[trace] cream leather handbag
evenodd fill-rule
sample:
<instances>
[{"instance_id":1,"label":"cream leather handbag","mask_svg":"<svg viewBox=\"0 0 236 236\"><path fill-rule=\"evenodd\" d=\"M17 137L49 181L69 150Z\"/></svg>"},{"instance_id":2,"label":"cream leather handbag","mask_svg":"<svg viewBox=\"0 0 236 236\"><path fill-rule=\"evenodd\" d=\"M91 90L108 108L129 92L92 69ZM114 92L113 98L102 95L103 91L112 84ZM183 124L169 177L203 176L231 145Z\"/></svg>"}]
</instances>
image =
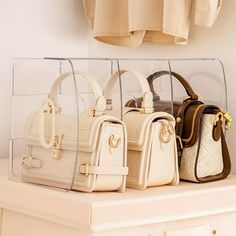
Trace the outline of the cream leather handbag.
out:
<instances>
[{"instance_id":1,"label":"cream leather handbag","mask_svg":"<svg viewBox=\"0 0 236 236\"><path fill-rule=\"evenodd\" d=\"M105 88L104 94L107 99L107 103L106 112L113 114L117 113L112 108L112 96L111 92L113 87L119 76L127 72L131 74L139 80L143 94L143 100L141 108L134 108L128 107L124 108L123 116L123 120L127 127L128 141L128 163L129 171L127 179L127 187L138 189L144 189L149 186L156 186L169 184L174 185L178 185L179 180L176 143L174 126L175 128L175 118L166 112L153 112L153 97L146 79L141 73L135 70L128 69L115 72L109 80Z\"/></svg>"},{"instance_id":2,"label":"cream leather handbag","mask_svg":"<svg viewBox=\"0 0 236 236\"><path fill-rule=\"evenodd\" d=\"M105 100L100 87L96 80L85 72L79 71L78 74L88 81L93 90L96 99L96 103L92 111L87 111L81 114L79 118L61 113L61 109L58 105L57 94L62 81L70 76L70 73L62 74L53 84L48 98L43 101L40 109L29 116L25 126L24 136L25 144L25 153L22 157L22 177L23 181L67 189L71 189L89 192L94 191L121 191L125 190L126 176L128 172L126 152L127 148L127 138L125 124L114 116L104 115L105 107Z\"/></svg>"}]
</instances>

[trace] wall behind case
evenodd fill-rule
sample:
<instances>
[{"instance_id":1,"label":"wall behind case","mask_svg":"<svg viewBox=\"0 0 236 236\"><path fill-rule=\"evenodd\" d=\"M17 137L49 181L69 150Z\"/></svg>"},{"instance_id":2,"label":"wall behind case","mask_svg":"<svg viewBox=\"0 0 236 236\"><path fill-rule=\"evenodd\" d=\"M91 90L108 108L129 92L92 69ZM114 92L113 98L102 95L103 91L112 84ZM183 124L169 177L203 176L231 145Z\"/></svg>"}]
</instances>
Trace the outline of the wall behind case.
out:
<instances>
[{"instance_id":1,"label":"wall behind case","mask_svg":"<svg viewBox=\"0 0 236 236\"><path fill-rule=\"evenodd\" d=\"M78 0L36 0L32 1L28 0L10 0L8 1L0 0L0 88L0 107L2 108L0 112L0 157L8 157L8 149L10 133L10 82L9 78L11 75L10 67L11 65L10 58L15 57L39 57L52 56L56 57L77 56L88 56L88 29L86 19L83 11L82 2Z\"/></svg>"},{"instance_id":2,"label":"wall behind case","mask_svg":"<svg viewBox=\"0 0 236 236\"><path fill-rule=\"evenodd\" d=\"M15 0L10 0L6 1L0 0L0 105L1 109L0 116L0 157L8 157L8 141L10 130L10 98L9 94L10 57L16 57L71 56L79 57L83 56L110 57L154 57L158 58L177 57L218 57L222 59L225 65L229 91L229 109L232 114L233 118L236 117L236 107L234 103L236 100L236 94L234 90L236 86L236 72L235 68L236 54L236 26L234 23L236 20L235 8L236 10L236 1L232 0L224 1L219 17L213 27L208 29L192 25L188 44L183 46L165 45L144 45L139 48L130 49L112 46L97 42L89 34L89 30L83 10L82 1L78 0L23 0L19 1ZM233 140L236 140L236 127L233 122L233 129L229 132L228 139L232 160L234 164L234 171L236 174L236 160L233 155L236 155L236 147ZM209 93L214 93L218 91L211 91L209 84Z\"/></svg>"}]
</instances>

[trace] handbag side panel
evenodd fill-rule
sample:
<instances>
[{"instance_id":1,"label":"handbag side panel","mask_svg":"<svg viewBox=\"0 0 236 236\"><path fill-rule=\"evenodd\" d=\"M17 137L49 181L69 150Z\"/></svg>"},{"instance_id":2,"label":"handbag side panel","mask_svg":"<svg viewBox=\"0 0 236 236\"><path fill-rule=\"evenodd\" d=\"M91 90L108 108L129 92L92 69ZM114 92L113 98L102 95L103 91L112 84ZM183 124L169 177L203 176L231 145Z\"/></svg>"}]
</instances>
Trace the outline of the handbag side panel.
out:
<instances>
[{"instance_id":1,"label":"handbag side panel","mask_svg":"<svg viewBox=\"0 0 236 236\"><path fill-rule=\"evenodd\" d=\"M184 148L183 152L182 157L180 172L180 178L184 180L194 181L199 183L198 178L202 178L219 174L223 171L224 164L223 163L222 151L221 138L217 141L214 140L212 135L213 129L213 123L212 121L215 116L214 114L203 114L202 121L200 125L202 126L201 137L200 135L201 141L198 136L196 143L190 147Z\"/></svg>"}]
</instances>

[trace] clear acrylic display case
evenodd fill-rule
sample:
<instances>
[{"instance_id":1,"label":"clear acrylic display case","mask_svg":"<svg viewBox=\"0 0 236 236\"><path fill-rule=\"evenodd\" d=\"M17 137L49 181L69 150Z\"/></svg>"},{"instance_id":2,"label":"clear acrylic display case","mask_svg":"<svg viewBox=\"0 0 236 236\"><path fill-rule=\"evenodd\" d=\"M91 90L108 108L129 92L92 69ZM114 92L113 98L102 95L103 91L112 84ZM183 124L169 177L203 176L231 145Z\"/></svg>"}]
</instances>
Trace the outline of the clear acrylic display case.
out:
<instances>
[{"instance_id":1,"label":"clear acrylic display case","mask_svg":"<svg viewBox=\"0 0 236 236\"><path fill-rule=\"evenodd\" d=\"M58 94L60 107L64 114L74 117L75 120L79 120L80 114L94 106L95 100L93 92L85 80L76 75L76 71L85 71L94 77L104 90L107 81L114 72L126 69L133 69L137 70L143 74L145 78L155 72L164 70L177 72L181 75L189 82L200 99L209 104L214 104L220 107L227 109L227 91L225 74L222 62L217 59L213 58L171 59L136 59L96 58L17 58L12 60L11 92L12 102L10 152L9 178L18 181L26 181L22 177L22 156L25 155L26 149L25 131L27 120L34 112L38 111L42 103L47 97L54 81L62 74L66 72L71 73L71 76L61 84ZM124 105L131 99L136 99L142 97L141 87L138 81L132 74L128 73L123 74L119 73L119 78L112 90L113 112L120 115L121 120ZM159 95L161 100L166 100L173 113L173 101L181 101L187 96L182 86L170 73L154 81L154 90ZM80 139L79 124L78 121L76 125L75 149L70 161L66 166L62 184L49 187L57 187L68 190L72 189L73 184L77 168L77 162L80 157L78 144Z\"/></svg>"}]
</instances>

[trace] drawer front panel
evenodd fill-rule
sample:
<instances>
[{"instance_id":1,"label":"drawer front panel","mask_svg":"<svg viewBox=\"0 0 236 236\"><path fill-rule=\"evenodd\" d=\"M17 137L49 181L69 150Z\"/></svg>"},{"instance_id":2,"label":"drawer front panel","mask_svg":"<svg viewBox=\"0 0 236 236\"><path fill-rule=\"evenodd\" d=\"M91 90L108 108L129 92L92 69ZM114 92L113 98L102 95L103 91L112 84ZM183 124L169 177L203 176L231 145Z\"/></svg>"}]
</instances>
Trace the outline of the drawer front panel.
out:
<instances>
[{"instance_id":1,"label":"drawer front panel","mask_svg":"<svg viewBox=\"0 0 236 236\"><path fill-rule=\"evenodd\" d=\"M167 231L165 234L165 236L200 236L220 236L219 229L219 225L201 225L203 226L191 227L182 229Z\"/></svg>"},{"instance_id":2,"label":"drawer front panel","mask_svg":"<svg viewBox=\"0 0 236 236\"><path fill-rule=\"evenodd\" d=\"M120 229L100 232L96 232L92 233L92 236L235 236L236 228L236 212L229 213L219 214L211 216L206 216L198 218L189 219L173 221L163 223L155 224L149 224L141 226L141 221L139 225L135 226L124 229Z\"/></svg>"},{"instance_id":3,"label":"drawer front panel","mask_svg":"<svg viewBox=\"0 0 236 236\"><path fill-rule=\"evenodd\" d=\"M0 236L89 236L89 233L84 231L72 228L45 220L22 214L16 212L10 211L4 209L3 212L2 231L2 235Z\"/></svg>"}]
</instances>

